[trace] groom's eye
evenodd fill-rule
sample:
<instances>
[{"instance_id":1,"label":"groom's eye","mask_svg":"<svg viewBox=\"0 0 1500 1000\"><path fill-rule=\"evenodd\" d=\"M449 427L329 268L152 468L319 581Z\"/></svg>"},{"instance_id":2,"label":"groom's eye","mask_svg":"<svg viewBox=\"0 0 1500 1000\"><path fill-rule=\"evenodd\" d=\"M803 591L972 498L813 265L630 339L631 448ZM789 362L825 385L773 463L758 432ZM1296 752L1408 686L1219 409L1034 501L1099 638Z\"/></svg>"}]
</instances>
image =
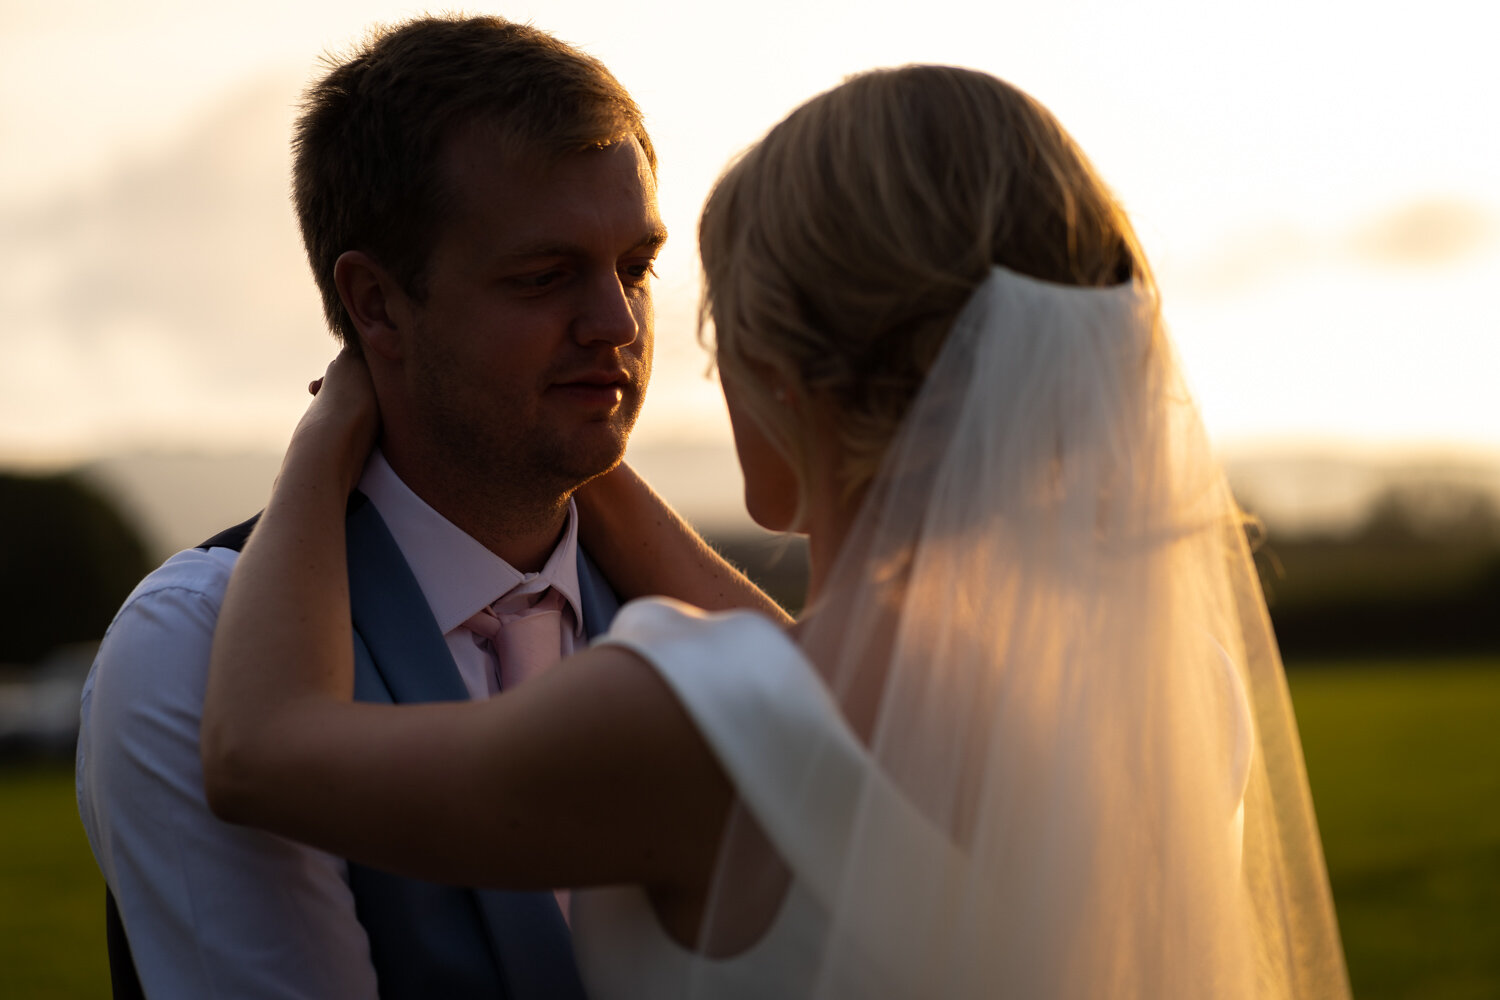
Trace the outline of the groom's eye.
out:
<instances>
[{"instance_id":1,"label":"groom's eye","mask_svg":"<svg viewBox=\"0 0 1500 1000\"><path fill-rule=\"evenodd\" d=\"M512 283L523 290L538 291L545 289L562 278L563 272L554 269L529 274L514 276L510 279Z\"/></svg>"},{"instance_id":2,"label":"groom's eye","mask_svg":"<svg viewBox=\"0 0 1500 1000\"><path fill-rule=\"evenodd\" d=\"M648 277L653 278L657 277L654 267L654 262L649 261L641 263L625 265L620 269L630 281L637 284L643 284Z\"/></svg>"}]
</instances>

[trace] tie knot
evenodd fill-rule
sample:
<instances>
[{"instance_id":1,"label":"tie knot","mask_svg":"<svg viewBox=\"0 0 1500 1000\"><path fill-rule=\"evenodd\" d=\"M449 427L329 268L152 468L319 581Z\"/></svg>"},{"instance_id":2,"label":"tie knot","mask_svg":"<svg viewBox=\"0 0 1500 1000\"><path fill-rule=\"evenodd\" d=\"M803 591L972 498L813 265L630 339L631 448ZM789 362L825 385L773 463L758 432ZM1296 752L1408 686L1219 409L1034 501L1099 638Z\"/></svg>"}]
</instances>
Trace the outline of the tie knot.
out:
<instances>
[{"instance_id":1,"label":"tie knot","mask_svg":"<svg viewBox=\"0 0 1500 1000\"><path fill-rule=\"evenodd\" d=\"M470 631L478 639L493 641L498 636L501 626L500 621L490 606L482 608L463 623L462 627Z\"/></svg>"},{"instance_id":2,"label":"tie knot","mask_svg":"<svg viewBox=\"0 0 1500 1000\"><path fill-rule=\"evenodd\" d=\"M503 618L507 615L523 615L551 610L560 611L563 606L563 599L560 593L550 586L545 586L540 589L527 592L522 591L523 584L492 603L488 608L498 617Z\"/></svg>"},{"instance_id":3,"label":"tie knot","mask_svg":"<svg viewBox=\"0 0 1500 1000\"><path fill-rule=\"evenodd\" d=\"M496 657L501 689L512 688L526 678L556 662L561 656L564 599L556 589L544 586L541 590L509 593L470 617L464 624L481 646L488 646Z\"/></svg>"},{"instance_id":4,"label":"tie knot","mask_svg":"<svg viewBox=\"0 0 1500 1000\"><path fill-rule=\"evenodd\" d=\"M463 623L462 627L474 633L476 637L492 641L499 635L503 625L518 618L548 611L561 611L564 605L563 597L553 588L545 586L537 590L521 591L526 585L522 584L478 611Z\"/></svg>"}]
</instances>

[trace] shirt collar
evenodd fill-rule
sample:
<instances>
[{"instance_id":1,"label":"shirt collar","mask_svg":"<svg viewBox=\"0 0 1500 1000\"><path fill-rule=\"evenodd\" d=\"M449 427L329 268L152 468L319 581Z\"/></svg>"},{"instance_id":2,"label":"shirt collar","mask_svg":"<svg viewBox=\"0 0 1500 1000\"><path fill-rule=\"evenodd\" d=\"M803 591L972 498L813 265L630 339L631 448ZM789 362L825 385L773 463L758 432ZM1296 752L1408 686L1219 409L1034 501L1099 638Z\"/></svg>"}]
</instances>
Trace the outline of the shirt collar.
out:
<instances>
[{"instance_id":1,"label":"shirt collar","mask_svg":"<svg viewBox=\"0 0 1500 1000\"><path fill-rule=\"evenodd\" d=\"M583 634L583 617L577 571L577 512L570 497L563 536L539 573L521 573L423 501L398 477L378 448L371 453L358 487L380 514L427 599L440 630L446 635L464 623L470 616L519 585L539 578L558 591L572 609L575 637Z\"/></svg>"}]
</instances>

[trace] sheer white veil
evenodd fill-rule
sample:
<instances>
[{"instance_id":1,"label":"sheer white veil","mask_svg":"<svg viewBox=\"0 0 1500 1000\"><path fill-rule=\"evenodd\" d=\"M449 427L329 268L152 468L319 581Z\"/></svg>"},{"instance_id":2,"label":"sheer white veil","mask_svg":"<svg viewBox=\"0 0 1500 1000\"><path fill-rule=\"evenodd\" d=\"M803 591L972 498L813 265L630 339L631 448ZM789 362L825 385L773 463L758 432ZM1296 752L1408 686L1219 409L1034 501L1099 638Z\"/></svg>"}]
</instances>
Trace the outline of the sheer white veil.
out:
<instances>
[{"instance_id":1,"label":"sheer white veil","mask_svg":"<svg viewBox=\"0 0 1500 1000\"><path fill-rule=\"evenodd\" d=\"M1052 284L996 267L963 309L891 446L799 638L869 755L845 801L830 803L822 782L792 792L808 817L838 813L843 847L826 872L799 870L797 832L760 829L744 808L731 821L706 925L709 951L782 870L811 892L828 928L815 949L809 997L1219 998L1344 997L1349 989L1289 695L1241 520L1162 329L1154 291L1142 282L1092 289Z\"/></svg>"}]
</instances>

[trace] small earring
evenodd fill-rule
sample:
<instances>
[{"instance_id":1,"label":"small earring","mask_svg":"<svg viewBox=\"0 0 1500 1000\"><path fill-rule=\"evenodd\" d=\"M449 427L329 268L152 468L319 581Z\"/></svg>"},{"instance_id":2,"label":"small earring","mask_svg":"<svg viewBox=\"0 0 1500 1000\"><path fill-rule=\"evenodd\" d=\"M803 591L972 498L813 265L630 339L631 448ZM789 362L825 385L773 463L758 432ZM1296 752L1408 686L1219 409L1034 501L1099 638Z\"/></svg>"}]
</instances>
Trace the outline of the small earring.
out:
<instances>
[{"instance_id":1,"label":"small earring","mask_svg":"<svg viewBox=\"0 0 1500 1000\"><path fill-rule=\"evenodd\" d=\"M787 390L782 386L775 386L772 391L772 397L777 403L784 404L787 402L788 396Z\"/></svg>"}]
</instances>

